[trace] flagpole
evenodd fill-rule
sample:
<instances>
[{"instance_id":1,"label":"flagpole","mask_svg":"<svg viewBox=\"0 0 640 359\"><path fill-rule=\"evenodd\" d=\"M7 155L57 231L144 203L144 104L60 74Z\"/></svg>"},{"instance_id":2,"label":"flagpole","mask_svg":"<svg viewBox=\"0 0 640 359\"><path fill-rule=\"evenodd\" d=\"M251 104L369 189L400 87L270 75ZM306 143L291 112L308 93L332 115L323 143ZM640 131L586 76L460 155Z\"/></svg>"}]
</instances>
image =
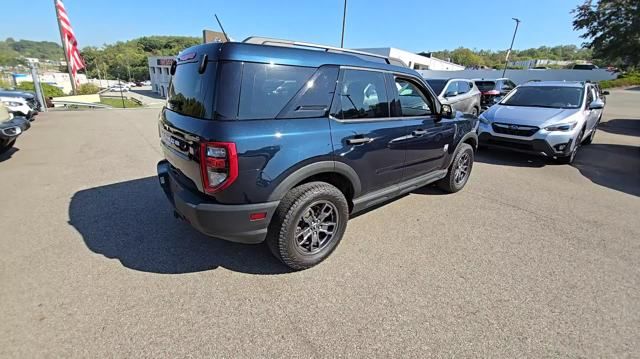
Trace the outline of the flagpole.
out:
<instances>
[{"instance_id":1,"label":"flagpole","mask_svg":"<svg viewBox=\"0 0 640 359\"><path fill-rule=\"evenodd\" d=\"M67 47L59 16L59 11L57 7L57 0L53 0L54 6L56 13L56 20L58 24L63 50L66 61L70 80L72 88L72 94L75 95L77 94L76 81L75 77L73 75L72 69Z\"/></svg>"}]
</instances>

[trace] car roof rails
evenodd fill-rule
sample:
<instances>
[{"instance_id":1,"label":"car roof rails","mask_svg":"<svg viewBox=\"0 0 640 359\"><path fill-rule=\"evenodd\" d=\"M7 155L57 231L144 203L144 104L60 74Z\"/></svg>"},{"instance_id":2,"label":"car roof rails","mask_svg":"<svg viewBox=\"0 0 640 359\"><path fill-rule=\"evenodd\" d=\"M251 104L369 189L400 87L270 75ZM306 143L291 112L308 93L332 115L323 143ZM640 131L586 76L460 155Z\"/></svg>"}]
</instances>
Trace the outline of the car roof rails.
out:
<instances>
[{"instance_id":1,"label":"car roof rails","mask_svg":"<svg viewBox=\"0 0 640 359\"><path fill-rule=\"evenodd\" d=\"M395 65L405 67L409 67L402 60L377 54L362 51L340 48L319 44L295 41L254 36L250 36L241 42L243 43L265 45L270 45L286 47L308 48L324 50L325 52L344 53L373 58L380 60L387 64Z\"/></svg>"}]
</instances>

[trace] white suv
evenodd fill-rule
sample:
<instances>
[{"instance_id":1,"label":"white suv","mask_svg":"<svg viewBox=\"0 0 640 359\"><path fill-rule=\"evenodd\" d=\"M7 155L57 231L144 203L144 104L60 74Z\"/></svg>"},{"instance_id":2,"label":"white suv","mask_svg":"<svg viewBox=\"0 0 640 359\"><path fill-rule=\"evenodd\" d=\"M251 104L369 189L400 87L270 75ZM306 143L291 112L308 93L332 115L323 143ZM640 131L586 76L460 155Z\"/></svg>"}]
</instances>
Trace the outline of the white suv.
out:
<instances>
[{"instance_id":1,"label":"white suv","mask_svg":"<svg viewBox=\"0 0 640 359\"><path fill-rule=\"evenodd\" d=\"M595 84L579 82L544 81L546 82L528 82L517 87L502 100L480 115L479 140L481 146L494 146L519 151L542 154L564 163L572 163L580 145L592 142L602 115L605 104Z\"/></svg>"}]
</instances>

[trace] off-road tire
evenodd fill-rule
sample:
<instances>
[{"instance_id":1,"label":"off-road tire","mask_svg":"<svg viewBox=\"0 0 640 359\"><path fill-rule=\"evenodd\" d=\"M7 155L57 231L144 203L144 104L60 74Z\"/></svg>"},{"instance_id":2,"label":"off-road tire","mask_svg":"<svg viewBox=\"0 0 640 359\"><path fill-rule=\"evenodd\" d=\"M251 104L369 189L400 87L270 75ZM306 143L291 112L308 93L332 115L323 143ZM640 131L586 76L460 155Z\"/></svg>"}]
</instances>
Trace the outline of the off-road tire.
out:
<instances>
[{"instance_id":1,"label":"off-road tire","mask_svg":"<svg viewBox=\"0 0 640 359\"><path fill-rule=\"evenodd\" d=\"M0 154L3 154L13 147L16 141L16 139L15 138L3 144L0 144Z\"/></svg>"},{"instance_id":2,"label":"off-road tire","mask_svg":"<svg viewBox=\"0 0 640 359\"><path fill-rule=\"evenodd\" d=\"M270 223L266 240L268 246L274 256L292 269L299 270L309 268L318 264L328 257L338 245L343 236L349 216L349 207L344 195L337 187L324 182L309 182L301 185L290 190L280 203ZM332 239L317 253L305 253L300 249L296 240L296 229L307 207L317 201L327 201L335 206L338 221Z\"/></svg>"},{"instance_id":3,"label":"off-road tire","mask_svg":"<svg viewBox=\"0 0 640 359\"><path fill-rule=\"evenodd\" d=\"M454 193L460 191L467 183L473 166L474 158L474 152L472 146L466 143L461 143L450 165L446 176L437 182L438 187L444 191L450 193ZM468 155L470 160L468 166L468 170L465 177L460 183L455 180L455 174L456 166L464 154Z\"/></svg>"}]
</instances>

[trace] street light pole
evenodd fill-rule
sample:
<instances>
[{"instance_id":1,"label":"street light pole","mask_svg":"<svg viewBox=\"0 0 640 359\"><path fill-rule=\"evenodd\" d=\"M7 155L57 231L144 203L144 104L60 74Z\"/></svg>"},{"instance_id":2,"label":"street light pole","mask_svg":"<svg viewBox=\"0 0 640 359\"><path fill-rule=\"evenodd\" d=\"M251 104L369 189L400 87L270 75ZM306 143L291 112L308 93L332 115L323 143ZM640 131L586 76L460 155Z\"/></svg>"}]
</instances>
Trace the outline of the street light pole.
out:
<instances>
[{"instance_id":1,"label":"street light pole","mask_svg":"<svg viewBox=\"0 0 640 359\"><path fill-rule=\"evenodd\" d=\"M506 55L505 64L503 72L502 77L505 77L506 70L508 65L508 61L514 42L518 28L519 24L522 21L516 18L512 18L515 22L516 20L516 25L512 39L510 47Z\"/></svg>"},{"instance_id":2,"label":"street light pole","mask_svg":"<svg viewBox=\"0 0 640 359\"><path fill-rule=\"evenodd\" d=\"M344 6L343 15L342 28L341 39L341 43L340 47L343 48L344 46L344 36L346 19L347 5L347 0L344 0Z\"/></svg>"}]
</instances>

